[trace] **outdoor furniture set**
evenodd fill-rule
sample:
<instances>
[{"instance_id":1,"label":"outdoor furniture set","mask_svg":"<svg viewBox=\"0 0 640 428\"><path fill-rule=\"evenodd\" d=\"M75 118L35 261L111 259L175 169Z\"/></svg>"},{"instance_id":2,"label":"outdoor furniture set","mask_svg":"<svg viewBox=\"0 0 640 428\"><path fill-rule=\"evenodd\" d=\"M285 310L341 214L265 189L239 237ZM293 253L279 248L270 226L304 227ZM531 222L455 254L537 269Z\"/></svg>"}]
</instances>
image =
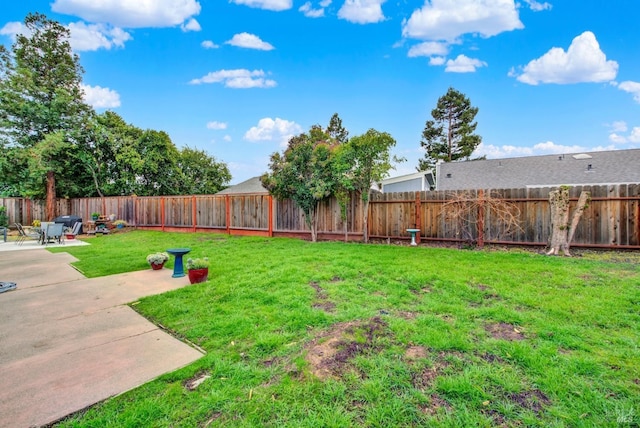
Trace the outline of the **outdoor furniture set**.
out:
<instances>
[{"instance_id":1,"label":"outdoor furniture set","mask_svg":"<svg viewBox=\"0 0 640 428\"><path fill-rule=\"evenodd\" d=\"M60 244L64 244L65 235L74 236L78 234L82 224L81 222L76 222L70 232L69 231L65 232L65 225L61 223L45 222L41 222L40 226L30 229L26 229L19 223L14 223L19 234L16 245L22 245L26 240L30 239L37 240L40 244L45 245L56 242Z\"/></svg>"}]
</instances>

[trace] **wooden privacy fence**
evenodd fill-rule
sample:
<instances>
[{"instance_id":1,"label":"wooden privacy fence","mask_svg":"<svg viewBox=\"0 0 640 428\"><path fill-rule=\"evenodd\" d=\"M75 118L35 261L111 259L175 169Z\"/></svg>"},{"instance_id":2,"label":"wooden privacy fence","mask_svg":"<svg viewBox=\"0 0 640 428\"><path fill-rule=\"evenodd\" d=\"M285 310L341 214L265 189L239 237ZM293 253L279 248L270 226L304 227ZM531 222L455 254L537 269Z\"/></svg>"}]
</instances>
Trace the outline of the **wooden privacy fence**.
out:
<instances>
[{"instance_id":1,"label":"wooden privacy fence","mask_svg":"<svg viewBox=\"0 0 640 428\"><path fill-rule=\"evenodd\" d=\"M309 237L310 233L301 210L290 200L275 200L267 194L239 194L235 195L207 195L140 197L133 196L71 199L59 199L56 204L58 215L76 215L87 221L93 212L115 216L138 228L168 231L210 231L240 235ZM551 188L533 188L529 189L474 190L465 192L473 196L480 192L505 201L517 208L520 228L510 230L489 207L479 207L477 212L469 212L466 221L453 221L445 205L462 192L413 192L374 194L369 205L368 235L374 239L409 239L407 228L420 228L419 238L424 241L462 242L471 241L483 244L547 245L551 231L548 196ZM599 186L576 186L569 189L573 209L581 190L591 192L591 201L580 222L572 245L596 248L640 249L640 185L636 184ZM344 239L357 240L363 237L362 215L363 203L358 197L353 197L347 206L344 217L336 198L322 202L318 215L318 235L320 239ZM21 198L0 198L0 205L6 205L10 223L30 224L32 219L44 219L44 202Z\"/></svg>"}]
</instances>

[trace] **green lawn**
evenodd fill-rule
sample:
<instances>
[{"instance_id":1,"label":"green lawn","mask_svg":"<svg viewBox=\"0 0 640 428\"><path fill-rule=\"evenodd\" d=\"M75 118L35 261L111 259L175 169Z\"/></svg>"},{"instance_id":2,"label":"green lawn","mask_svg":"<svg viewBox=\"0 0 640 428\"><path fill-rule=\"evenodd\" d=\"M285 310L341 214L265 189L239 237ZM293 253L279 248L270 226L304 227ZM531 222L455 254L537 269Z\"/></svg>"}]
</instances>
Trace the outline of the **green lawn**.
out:
<instances>
[{"instance_id":1,"label":"green lawn","mask_svg":"<svg viewBox=\"0 0 640 428\"><path fill-rule=\"evenodd\" d=\"M132 232L91 239L92 246L64 249L80 259L76 266L89 277L147 268L145 255L171 247L192 247L192 256L208 256L212 262L208 282L131 303L136 310L206 350L207 355L194 364L103 403L62 422L60 426L123 427L194 427L201 426L266 427L439 426L449 427L502 426L638 426L640 422L640 260L636 252L614 256L590 253L574 258L548 257L525 251L476 251L421 247L304 242L300 240L235 237L223 235ZM194 388L194 380L205 380Z\"/></svg>"}]
</instances>

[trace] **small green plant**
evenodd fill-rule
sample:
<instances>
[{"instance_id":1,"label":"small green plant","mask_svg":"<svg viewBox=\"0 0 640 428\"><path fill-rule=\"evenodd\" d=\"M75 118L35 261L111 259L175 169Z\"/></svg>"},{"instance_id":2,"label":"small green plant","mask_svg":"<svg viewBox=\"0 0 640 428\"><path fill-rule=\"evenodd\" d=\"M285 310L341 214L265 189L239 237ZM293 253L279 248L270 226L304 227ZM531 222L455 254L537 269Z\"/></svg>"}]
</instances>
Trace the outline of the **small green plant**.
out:
<instances>
[{"instance_id":1,"label":"small green plant","mask_svg":"<svg viewBox=\"0 0 640 428\"><path fill-rule=\"evenodd\" d=\"M146 258L147 262L150 264L160 264L165 263L168 259L169 261L169 254L165 252L157 252L159 253L155 253L149 254Z\"/></svg>"},{"instance_id":2,"label":"small green plant","mask_svg":"<svg viewBox=\"0 0 640 428\"><path fill-rule=\"evenodd\" d=\"M128 223L124 220L120 219L113 221L113 224L117 226L120 225L126 226L127 224Z\"/></svg>"},{"instance_id":3,"label":"small green plant","mask_svg":"<svg viewBox=\"0 0 640 428\"><path fill-rule=\"evenodd\" d=\"M194 258L196 259L190 258L188 259L186 264L187 270L200 269L204 269L209 267L209 259L206 257L202 258Z\"/></svg>"},{"instance_id":4,"label":"small green plant","mask_svg":"<svg viewBox=\"0 0 640 428\"><path fill-rule=\"evenodd\" d=\"M40 227L41 225L41 221L36 219L32 221L32 226L35 227Z\"/></svg>"},{"instance_id":5,"label":"small green plant","mask_svg":"<svg viewBox=\"0 0 640 428\"><path fill-rule=\"evenodd\" d=\"M7 210L5 206L0 206L0 227L7 227L8 225L8 217L6 213Z\"/></svg>"},{"instance_id":6,"label":"small green plant","mask_svg":"<svg viewBox=\"0 0 640 428\"><path fill-rule=\"evenodd\" d=\"M98 212L94 212L91 214L92 218L96 218L100 217L100 213Z\"/></svg>"}]
</instances>

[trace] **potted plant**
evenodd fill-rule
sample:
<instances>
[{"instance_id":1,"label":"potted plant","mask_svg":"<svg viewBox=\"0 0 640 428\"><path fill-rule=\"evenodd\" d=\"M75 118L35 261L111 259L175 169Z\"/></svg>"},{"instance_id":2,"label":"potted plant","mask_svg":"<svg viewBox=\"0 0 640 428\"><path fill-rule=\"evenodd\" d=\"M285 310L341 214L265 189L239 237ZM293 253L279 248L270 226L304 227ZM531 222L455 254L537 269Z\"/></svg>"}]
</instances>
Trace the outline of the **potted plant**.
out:
<instances>
[{"instance_id":1,"label":"potted plant","mask_svg":"<svg viewBox=\"0 0 640 428\"><path fill-rule=\"evenodd\" d=\"M204 282L207 281L208 277L209 259L206 257L202 258L188 258L187 263L188 276L191 284Z\"/></svg>"},{"instance_id":2,"label":"potted plant","mask_svg":"<svg viewBox=\"0 0 640 428\"><path fill-rule=\"evenodd\" d=\"M113 223L116 227L120 229L127 225L126 221L119 219L120 220L115 220Z\"/></svg>"},{"instance_id":3,"label":"potted plant","mask_svg":"<svg viewBox=\"0 0 640 428\"><path fill-rule=\"evenodd\" d=\"M114 214L110 214L109 216L109 220L112 222L116 220L116 215Z\"/></svg>"},{"instance_id":4,"label":"potted plant","mask_svg":"<svg viewBox=\"0 0 640 428\"><path fill-rule=\"evenodd\" d=\"M156 253L149 254L146 258L147 262L150 264L153 270L159 270L163 268L164 264L169 258L169 254L165 252L160 252Z\"/></svg>"},{"instance_id":5,"label":"potted plant","mask_svg":"<svg viewBox=\"0 0 640 428\"><path fill-rule=\"evenodd\" d=\"M100 213L98 212L93 212L91 215L93 221L95 221L99 219L100 215Z\"/></svg>"}]
</instances>

